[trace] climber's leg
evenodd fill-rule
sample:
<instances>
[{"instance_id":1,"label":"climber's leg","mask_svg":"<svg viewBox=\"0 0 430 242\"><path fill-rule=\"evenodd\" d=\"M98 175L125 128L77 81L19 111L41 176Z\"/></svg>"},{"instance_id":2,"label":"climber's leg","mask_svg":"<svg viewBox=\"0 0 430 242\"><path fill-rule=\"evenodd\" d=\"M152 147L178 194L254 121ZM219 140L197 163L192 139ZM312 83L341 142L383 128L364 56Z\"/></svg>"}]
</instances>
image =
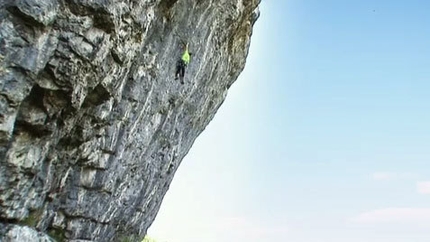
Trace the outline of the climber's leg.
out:
<instances>
[{"instance_id":1,"label":"climber's leg","mask_svg":"<svg viewBox=\"0 0 430 242\"><path fill-rule=\"evenodd\" d=\"M176 80L180 77L181 71L181 64L182 66L181 62L183 61L179 60L178 61L176 66L175 79Z\"/></svg>"},{"instance_id":2,"label":"climber's leg","mask_svg":"<svg viewBox=\"0 0 430 242\"><path fill-rule=\"evenodd\" d=\"M185 65L183 62L180 69L180 72L181 84L184 84L185 67Z\"/></svg>"}]
</instances>

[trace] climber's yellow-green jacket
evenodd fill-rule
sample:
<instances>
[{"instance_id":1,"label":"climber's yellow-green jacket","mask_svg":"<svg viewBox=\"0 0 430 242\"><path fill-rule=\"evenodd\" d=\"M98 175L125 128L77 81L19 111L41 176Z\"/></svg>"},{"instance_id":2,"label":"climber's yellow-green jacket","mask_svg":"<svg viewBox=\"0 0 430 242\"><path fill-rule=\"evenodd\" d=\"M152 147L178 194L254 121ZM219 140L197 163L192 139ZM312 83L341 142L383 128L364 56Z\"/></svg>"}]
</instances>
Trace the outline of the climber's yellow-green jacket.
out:
<instances>
[{"instance_id":1,"label":"climber's yellow-green jacket","mask_svg":"<svg viewBox=\"0 0 430 242\"><path fill-rule=\"evenodd\" d=\"M188 43L185 48L184 54L182 55L182 59L185 64L188 65L190 61L190 54L188 50Z\"/></svg>"}]
</instances>

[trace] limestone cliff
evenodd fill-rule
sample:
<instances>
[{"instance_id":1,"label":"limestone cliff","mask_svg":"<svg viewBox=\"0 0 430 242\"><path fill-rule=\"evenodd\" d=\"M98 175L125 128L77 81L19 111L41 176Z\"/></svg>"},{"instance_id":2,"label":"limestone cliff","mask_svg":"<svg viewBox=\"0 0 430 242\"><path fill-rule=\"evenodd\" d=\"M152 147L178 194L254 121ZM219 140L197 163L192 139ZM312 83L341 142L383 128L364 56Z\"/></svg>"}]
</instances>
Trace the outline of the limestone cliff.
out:
<instances>
[{"instance_id":1,"label":"limestone cliff","mask_svg":"<svg viewBox=\"0 0 430 242\"><path fill-rule=\"evenodd\" d=\"M0 0L0 241L49 241L53 238L60 241L120 241L125 236L136 235L143 236L154 219L176 170L197 137L213 117L225 98L228 90L243 69L248 51L253 24L257 20L259 0ZM181 54L181 40L189 42L192 59L186 73L184 86L174 79L175 65Z\"/></svg>"}]
</instances>

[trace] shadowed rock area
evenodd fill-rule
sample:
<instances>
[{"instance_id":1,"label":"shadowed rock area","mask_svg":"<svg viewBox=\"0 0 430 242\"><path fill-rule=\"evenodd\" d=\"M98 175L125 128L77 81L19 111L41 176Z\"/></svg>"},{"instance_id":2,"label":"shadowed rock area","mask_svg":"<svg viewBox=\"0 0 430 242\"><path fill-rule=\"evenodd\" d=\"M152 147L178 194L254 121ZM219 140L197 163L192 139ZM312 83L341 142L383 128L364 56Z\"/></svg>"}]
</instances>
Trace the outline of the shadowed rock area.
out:
<instances>
[{"instance_id":1,"label":"shadowed rock area","mask_svg":"<svg viewBox=\"0 0 430 242\"><path fill-rule=\"evenodd\" d=\"M175 172L196 138L208 124L224 100L229 88L244 68L253 26L259 15L258 0L34 0L0 0L0 241L120 241L130 236L143 237L154 219ZM192 59L186 72L184 86L174 79L175 65L181 54L181 41L189 42Z\"/></svg>"}]
</instances>

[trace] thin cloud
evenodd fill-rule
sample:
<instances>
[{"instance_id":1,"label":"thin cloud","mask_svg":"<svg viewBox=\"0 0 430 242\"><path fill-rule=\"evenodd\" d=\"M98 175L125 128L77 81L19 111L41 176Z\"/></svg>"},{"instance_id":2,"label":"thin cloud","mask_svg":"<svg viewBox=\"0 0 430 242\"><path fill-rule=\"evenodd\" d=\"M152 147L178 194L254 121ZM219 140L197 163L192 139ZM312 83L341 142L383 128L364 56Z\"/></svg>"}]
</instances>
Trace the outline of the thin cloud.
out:
<instances>
[{"instance_id":1,"label":"thin cloud","mask_svg":"<svg viewBox=\"0 0 430 242\"><path fill-rule=\"evenodd\" d=\"M374 172L371 176L373 180L380 181L390 181L395 180L414 179L418 177L418 175L417 174L406 172L391 172L385 171L383 172Z\"/></svg>"},{"instance_id":2,"label":"thin cloud","mask_svg":"<svg viewBox=\"0 0 430 242\"><path fill-rule=\"evenodd\" d=\"M430 226L430 208L385 208L387 209L382 209L365 212L351 219L352 222L362 224L391 224L395 223L404 224L416 224Z\"/></svg>"},{"instance_id":3,"label":"thin cloud","mask_svg":"<svg viewBox=\"0 0 430 242\"><path fill-rule=\"evenodd\" d=\"M216 228L222 231L234 231L241 234L258 237L273 236L286 235L289 231L288 226L284 225L265 225L244 217L228 217L230 218L225 218L221 220Z\"/></svg>"},{"instance_id":4,"label":"thin cloud","mask_svg":"<svg viewBox=\"0 0 430 242\"><path fill-rule=\"evenodd\" d=\"M375 180L380 181L386 181L395 179L397 176L397 174L392 172L376 172L372 174L372 178Z\"/></svg>"},{"instance_id":5,"label":"thin cloud","mask_svg":"<svg viewBox=\"0 0 430 242\"><path fill-rule=\"evenodd\" d=\"M417 189L418 193L423 194L430 194L430 181L420 181L422 182L417 182Z\"/></svg>"}]
</instances>

